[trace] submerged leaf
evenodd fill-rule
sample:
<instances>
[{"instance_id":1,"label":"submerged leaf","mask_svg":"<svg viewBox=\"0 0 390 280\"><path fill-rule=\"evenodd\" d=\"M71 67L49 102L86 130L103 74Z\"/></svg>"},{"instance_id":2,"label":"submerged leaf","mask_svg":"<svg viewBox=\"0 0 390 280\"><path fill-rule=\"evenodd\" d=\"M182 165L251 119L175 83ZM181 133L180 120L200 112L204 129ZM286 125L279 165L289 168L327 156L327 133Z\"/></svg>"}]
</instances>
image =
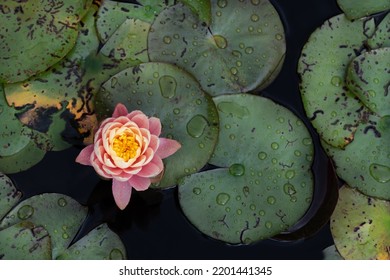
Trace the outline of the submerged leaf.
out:
<instances>
[{"instance_id":1,"label":"submerged leaf","mask_svg":"<svg viewBox=\"0 0 390 280\"><path fill-rule=\"evenodd\" d=\"M305 213L309 207L313 193L313 182L311 170L313 155L313 145L309 133L304 125L293 113L265 98L244 94L238 95L227 95L214 98L220 117L220 132L215 152L209 163L223 168L194 174L183 179L179 186L179 200L184 213L196 228L211 237L233 244L247 244L276 235L294 225Z\"/></svg>"},{"instance_id":2,"label":"submerged leaf","mask_svg":"<svg viewBox=\"0 0 390 280\"><path fill-rule=\"evenodd\" d=\"M331 229L335 244L340 254L346 259L390 259L389 249L390 239L390 202L369 197L362 194L356 190L346 185L340 189L339 201L331 220Z\"/></svg>"},{"instance_id":3,"label":"submerged leaf","mask_svg":"<svg viewBox=\"0 0 390 280\"><path fill-rule=\"evenodd\" d=\"M211 21L209 26L188 7L181 3L167 8L160 13L152 25L149 35L148 53L151 61L160 61L174 64L184 69L196 77L204 90L214 96L227 93L234 93L245 92L260 87L264 87L274 79L281 68L285 52L285 42L283 26L276 10L269 1L246 1L211 1Z\"/></svg>"}]
</instances>

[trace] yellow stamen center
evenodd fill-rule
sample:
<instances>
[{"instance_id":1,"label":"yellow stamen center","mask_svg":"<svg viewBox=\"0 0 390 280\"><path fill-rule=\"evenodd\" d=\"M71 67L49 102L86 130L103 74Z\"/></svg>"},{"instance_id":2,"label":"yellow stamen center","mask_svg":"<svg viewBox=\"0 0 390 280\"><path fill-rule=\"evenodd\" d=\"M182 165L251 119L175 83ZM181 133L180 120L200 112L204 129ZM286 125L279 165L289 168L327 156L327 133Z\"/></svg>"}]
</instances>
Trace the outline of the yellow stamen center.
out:
<instances>
[{"instance_id":1,"label":"yellow stamen center","mask_svg":"<svg viewBox=\"0 0 390 280\"><path fill-rule=\"evenodd\" d=\"M115 152L116 152L117 156L122 158L124 161L128 161L130 159L134 158L136 155L139 145L136 141L134 136L124 133L123 134L115 136L113 142L112 147Z\"/></svg>"}]
</instances>

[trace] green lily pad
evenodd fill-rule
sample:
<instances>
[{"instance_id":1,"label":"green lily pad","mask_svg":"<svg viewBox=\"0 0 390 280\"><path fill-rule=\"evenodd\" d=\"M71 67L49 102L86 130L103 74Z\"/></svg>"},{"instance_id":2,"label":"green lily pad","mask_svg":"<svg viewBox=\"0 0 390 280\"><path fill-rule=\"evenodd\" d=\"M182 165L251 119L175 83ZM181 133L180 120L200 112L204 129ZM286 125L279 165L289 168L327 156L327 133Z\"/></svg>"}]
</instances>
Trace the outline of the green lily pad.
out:
<instances>
[{"instance_id":1,"label":"green lily pad","mask_svg":"<svg viewBox=\"0 0 390 280\"><path fill-rule=\"evenodd\" d=\"M333 214L331 220L331 230L337 250L346 259L390 259L389 249L390 239L390 202L373 198L362 194L356 190L345 185L340 190L339 201Z\"/></svg>"},{"instance_id":2,"label":"green lily pad","mask_svg":"<svg viewBox=\"0 0 390 280\"><path fill-rule=\"evenodd\" d=\"M76 41L78 34L78 24L87 9L91 4L92 0L85 0L53 1L49 0L41 1L14 1L6 0L2 2L2 8L0 12L0 20L2 24L0 28L0 48L1 52L0 63L0 82L5 83L10 83L22 81L45 70L59 61L72 49Z\"/></svg>"},{"instance_id":3,"label":"green lily pad","mask_svg":"<svg viewBox=\"0 0 390 280\"><path fill-rule=\"evenodd\" d=\"M336 0L339 6L350 20L358 19L367 16L383 11L390 10L390 2L387 0L364 1L348 0Z\"/></svg>"},{"instance_id":4,"label":"green lily pad","mask_svg":"<svg viewBox=\"0 0 390 280\"><path fill-rule=\"evenodd\" d=\"M108 57L110 56L114 58L123 60L128 58L133 59L137 59L143 62L149 62L147 51L147 38L150 25L149 23L140 20L132 19L126 19L120 26L112 35L100 51L100 53Z\"/></svg>"},{"instance_id":5,"label":"green lily pad","mask_svg":"<svg viewBox=\"0 0 390 280\"><path fill-rule=\"evenodd\" d=\"M390 13L387 13L387 14L378 25L374 35L367 41L367 44L373 49L375 49L385 47L390 47L390 33L388 32L390 28Z\"/></svg>"},{"instance_id":6,"label":"green lily pad","mask_svg":"<svg viewBox=\"0 0 390 280\"><path fill-rule=\"evenodd\" d=\"M186 70L197 78L204 90L214 96L229 93L247 92L258 87L265 87L278 72L284 59L285 47L284 29L277 12L270 2L266 0L260 1L211 1L211 22L209 26L198 17L190 8L181 3L167 8L160 13L152 25L149 35L148 53L151 61L158 61L172 63Z\"/></svg>"},{"instance_id":7,"label":"green lily pad","mask_svg":"<svg viewBox=\"0 0 390 280\"><path fill-rule=\"evenodd\" d=\"M8 177L4 174L0 173L0 219L2 219L5 214L19 201L21 197L21 193L15 188L12 182L9 177Z\"/></svg>"},{"instance_id":8,"label":"green lily pad","mask_svg":"<svg viewBox=\"0 0 390 280\"><path fill-rule=\"evenodd\" d=\"M3 260L43 260L51 259L51 242L50 237L47 232L43 227L34 227L31 223L21 222L0 231L0 259Z\"/></svg>"},{"instance_id":9,"label":"green lily pad","mask_svg":"<svg viewBox=\"0 0 390 280\"><path fill-rule=\"evenodd\" d=\"M214 98L220 118L220 132L215 152L210 160L211 164L222 167L185 177L179 185L179 201L184 213L194 226L207 235L232 244L247 244L276 235L294 225L305 213L311 203L313 191L313 180L311 170L311 166L313 158L313 145L310 135L305 126L292 112L268 99L247 94L218 96Z\"/></svg>"},{"instance_id":10,"label":"green lily pad","mask_svg":"<svg viewBox=\"0 0 390 280\"><path fill-rule=\"evenodd\" d=\"M126 258L126 251L124 246L119 237L113 232L108 228L107 224L102 224L93 230L84 237L68 248L65 252L56 258L59 259L66 259L81 260L85 259L92 260L122 260Z\"/></svg>"},{"instance_id":11,"label":"green lily pad","mask_svg":"<svg viewBox=\"0 0 390 280\"><path fill-rule=\"evenodd\" d=\"M362 49L366 40L375 32L375 25L373 19L356 20L351 23L343 14L334 17L326 21L322 26L312 33L301 54L298 66L298 72L301 78L300 89L304 106L306 113L322 139L332 146L343 148L352 141L354 134L359 123L363 121L368 110L361 101L357 99L355 95L349 92L345 85L344 76L350 61L356 57L356 51Z\"/></svg>"},{"instance_id":12,"label":"green lily pad","mask_svg":"<svg viewBox=\"0 0 390 280\"><path fill-rule=\"evenodd\" d=\"M351 92L353 92L362 102L368 108L380 116L390 115L390 97L389 93L390 87L390 48L381 48L364 53L352 60L347 70L346 83Z\"/></svg>"},{"instance_id":13,"label":"green lily pad","mask_svg":"<svg viewBox=\"0 0 390 280\"><path fill-rule=\"evenodd\" d=\"M143 0L136 1L140 4L127 3L107 0L104 0L101 5L98 12L96 22L97 31L101 42L105 43L117 29L120 26L128 19L139 20L150 23L151 24L159 12L164 9L168 5L172 5L174 1L172 0L167 1L159 0Z\"/></svg>"},{"instance_id":14,"label":"green lily pad","mask_svg":"<svg viewBox=\"0 0 390 280\"><path fill-rule=\"evenodd\" d=\"M96 98L96 111L100 119L109 117L118 103L124 104L129 111L140 110L149 116L155 116L160 118L163 127L161 137L172 138L180 142L182 146L175 154L164 160L165 169L163 177L159 185L154 187L164 188L176 185L178 179L186 175L196 172L206 164L212 153L217 140L218 128L218 116L214 104L209 96L203 92L198 83L188 73L173 65L162 63L145 63L122 71L104 83Z\"/></svg>"},{"instance_id":15,"label":"green lily pad","mask_svg":"<svg viewBox=\"0 0 390 280\"><path fill-rule=\"evenodd\" d=\"M381 118L371 115L368 123L362 124L358 127L353 141L343 149L336 148L324 143L322 143L326 151L336 163L336 171L339 176L351 186L358 188L364 194L385 199L390 200L390 153L389 149L390 135L390 116L386 116Z\"/></svg>"},{"instance_id":16,"label":"green lily pad","mask_svg":"<svg viewBox=\"0 0 390 280\"><path fill-rule=\"evenodd\" d=\"M19 223L25 221L32 223L34 227L43 226L50 235L52 244L52 256L54 259L62 253L69 245L87 214L87 209L71 198L61 194L41 194L33 197L21 202L6 215L2 220L0 224L0 230L3 230L11 226Z\"/></svg>"},{"instance_id":17,"label":"green lily pad","mask_svg":"<svg viewBox=\"0 0 390 280\"><path fill-rule=\"evenodd\" d=\"M323 250L324 260L344 260L344 259L337 250L337 248L333 245L328 247Z\"/></svg>"}]
</instances>

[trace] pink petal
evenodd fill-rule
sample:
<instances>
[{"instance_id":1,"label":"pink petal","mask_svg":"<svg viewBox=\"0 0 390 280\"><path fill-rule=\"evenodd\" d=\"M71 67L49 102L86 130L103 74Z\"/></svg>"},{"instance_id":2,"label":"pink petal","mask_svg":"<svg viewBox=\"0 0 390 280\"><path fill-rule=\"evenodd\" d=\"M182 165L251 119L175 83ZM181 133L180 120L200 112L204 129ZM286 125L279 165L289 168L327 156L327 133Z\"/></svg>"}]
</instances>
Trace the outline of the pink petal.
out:
<instances>
[{"instance_id":1,"label":"pink petal","mask_svg":"<svg viewBox=\"0 0 390 280\"><path fill-rule=\"evenodd\" d=\"M119 103L116 106L112 115L112 117L116 118L122 116L126 116L128 114L128 110L127 109L123 104Z\"/></svg>"},{"instance_id":2,"label":"pink petal","mask_svg":"<svg viewBox=\"0 0 390 280\"><path fill-rule=\"evenodd\" d=\"M144 128L149 130L149 121L146 115L142 114L138 114L131 118L131 122L132 121L137 124L139 128Z\"/></svg>"},{"instance_id":3,"label":"pink petal","mask_svg":"<svg viewBox=\"0 0 390 280\"><path fill-rule=\"evenodd\" d=\"M84 165L92 165L91 162L91 154L93 153L94 149L94 145L92 144L90 145L89 145L82 150L81 151L78 156L77 155L76 162L77 162Z\"/></svg>"},{"instance_id":4,"label":"pink petal","mask_svg":"<svg viewBox=\"0 0 390 280\"><path fill-rule=\"evenodd\" d=\"M181 148L181 144L175 140L168 139L166 138L160 138L160 141L158 149L156 153L161 159L167 158L168 157L173 154L178 150Z\"/></svg>"},{"instance_id":5,"label":"pink petal","mask_svg":"<svg viewBox=\"0 0 390 280\"><path fill-rule=\"evenodd\" d=\"M151 184L151 180L148 178L140 177L136 175L134 175L128 181L131 186L138 191L143 191L149 188L150 184Z\"/></svg>"},{"instance_id":6,"label":"pink petal","mask_svg":"<svg viewBox=\"0 0 390 280\"><path fill-rule=\"evenodd\" d=\"M133 111L127 114L127 116L130 120L131 119L135 116L139 114L144 114L143 112L139 110L134 110L136 111Z\"/></svg>"},{"instance_id":7,"label":"pink petal","mask_svg":"<svg viewBox=\"0 0 390 280\"><path fill-rule=\"evenodd\" d=\"M151 134L158 136L161 134L161 123L159 119L154 117L151 117L149 120L149 129Z\"/></svg>"},{"instance_id":8,"label":"pink petal","mask_svg":"<svg viewBox=\"0 0 390 280\"><path fill-rule=\"evenodd\" d=\"M132 189L131 185L127 182L123 182L113 179L112 186L112 191L114 199L116 204L121 210L125 209L129 202L131 197Z\"/></svg>"},{"instance_id":9,"label":"pink petal","mask_svg":"<svg viewBox=\"0 0 390 280\"><path fill-rule=\"evenodd\" d=\"M153 162L150 162L140 170L137 174L137 176L144 177L148 177L148 178L157 176L163 170L163 166L162 161L160 165L158 161L156 163L152 161Z\"/></svg>"}]
</instances>

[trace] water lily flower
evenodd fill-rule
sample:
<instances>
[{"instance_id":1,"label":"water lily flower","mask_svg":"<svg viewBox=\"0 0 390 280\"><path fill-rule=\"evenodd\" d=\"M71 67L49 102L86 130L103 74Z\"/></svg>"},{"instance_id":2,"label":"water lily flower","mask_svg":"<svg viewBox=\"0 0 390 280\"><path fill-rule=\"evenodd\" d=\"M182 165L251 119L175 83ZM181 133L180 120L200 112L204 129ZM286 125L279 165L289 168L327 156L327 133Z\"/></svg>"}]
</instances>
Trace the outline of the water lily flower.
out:
<instances>
[{"instance_id":1,"label":"water lily flower","mask_svg":"<svg viewBox=\"0 0 390 280\"><path fill-rule=\"evenodd\" d=\"M170 139L159 137L161 133L161 123L159 119L155 117L148 117L142 112L138 110L129 113L125 105L118 103L112 116L104 120L100 125L94 137L94 143L86 147L81 151L75 161L81 164L93 166L96 172L104 178L112 179L112 192L117 206L122 210L127 206L130 200L131 194L133 188L138 191L143 191L148 189L153 180L162 174L164 167L162 159L174 154L181 146L179 142Z\"/></svg>"}]
</instances>

